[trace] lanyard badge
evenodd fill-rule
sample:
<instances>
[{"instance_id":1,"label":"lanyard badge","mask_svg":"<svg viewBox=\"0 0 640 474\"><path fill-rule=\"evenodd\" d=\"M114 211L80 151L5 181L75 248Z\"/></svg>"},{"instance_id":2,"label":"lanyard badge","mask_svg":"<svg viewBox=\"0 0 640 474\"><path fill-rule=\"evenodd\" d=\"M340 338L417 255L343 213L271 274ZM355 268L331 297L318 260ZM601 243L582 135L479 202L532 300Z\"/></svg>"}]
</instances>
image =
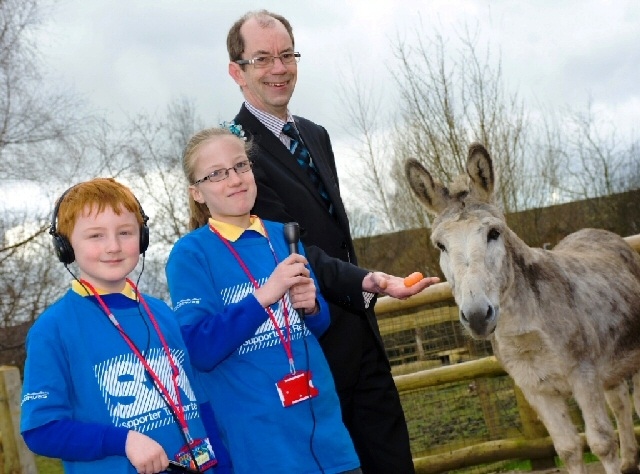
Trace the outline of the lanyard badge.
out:
<instances>
[{"instance_id":1,"label":"lanyard badge","mask_svg":"<svg viewBox=\"0 0 640 474\"><path fill-rule=\"evenodd\" d=\"M196 439L190 442L188 446L186 445L174 456L176 463L186 469L182 472L203 472L217 464L217 460L207 437L206 439Z\"/></svg>"},{"instance_id":2,"label":"lanyard badge","mask_svg":"<svg viewBox=\"0 0 640 474\"><path fill-rule=\"evenodd\" d=\"M181 400L178 382L180 371L167 343L152 312L135 285L131 280L127 279L127 283L132 287L145 310L161 343L171 369L171 380L175 395L174 399L160 377L152 368L147 360L122 327L113 313L93 286L87 280L80 280L81 284L89 289L108 318L143 366L174 415L186 442L184 446L175 456L178 465L196 472L201 472L218 464L208 438L195 440L191 438L184 406Z\"/></svg>"},{"instance_id":3,"label":"lanyard badge","mask_svg":"<svg viewBox=\"0 0 640 474\"><path fill-rule=\"evenodd\" d=\"M286 305L283 300L282 305L285 325L284 330L279 326L277 320L270 307L265 308L282 344L289 363L289 373L276 383L277 392L282 404L285 408L314 397L320 394L318 390L313 384L311 371L306 371L296 370L291 344L291 327L289 323L289 314ZM214 226L209 225L210 230L223 242L237 261L255 288L259 288L259 284L246 265L238 253L224 237L216 230ZM278 259L269 239L266 229L263 224L263 229L276 265L278 264Z\"/></svg>"},{"instance_id":4,"label":"lanyard badge","mask_svg":"<svg viewBox=\"0 0 640 474\"><path fill-rule=\"evenodd\" d=\"M303 401L316 397L319 393L318 389L314 387L312 379L311 371L299 371L294 372L293 374L289 374L275 384L277 389L278 394L282 404L286 408Z\"/></svg>"}]
</instances>

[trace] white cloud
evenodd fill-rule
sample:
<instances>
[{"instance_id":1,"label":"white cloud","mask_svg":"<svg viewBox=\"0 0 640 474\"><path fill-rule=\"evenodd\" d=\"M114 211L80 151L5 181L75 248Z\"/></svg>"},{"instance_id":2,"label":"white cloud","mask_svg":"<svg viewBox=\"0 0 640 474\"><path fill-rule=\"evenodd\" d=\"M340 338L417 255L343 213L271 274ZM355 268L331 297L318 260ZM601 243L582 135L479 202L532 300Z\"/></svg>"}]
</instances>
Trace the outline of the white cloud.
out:
<instances>
[{"instance_id":1,"label":"white cloud","mask_svg":"<svg viewBox=\"0 0 640 474\"><path fill-rule=\"evenodd\" d=\"M10 213L14 214L19 213L31 213L34 215L41 215L43 211L46 212L52 208L52 204L48 196L43 191L41 187L31 182L25 181L4 181L0 187L0 214Z\"/></svg>"},{"instance_id":2,"label":"white cloud","mask_svg":"<svg viewBox=\"0 0 640 474\"><path fill-rule=\"evenodd\" d=\"M299 68L300 80L291 106L295 111L327 126L332 134L340 134L336 117L340 115L338 72L347 66L347 57L352 57L358 66L358 72L392 92L395 86L388 70L396 67L391 52L391 44L399 36L413 42L418 29L437 29L444 34L453 35L466 25L479 28L479 42L491 41L494 53L501 53L507 83L528 97L551 104L581 106L590 98L626 109L625 102L637 100L637 79L640 73L640 3L632 0L621 1L513 2L480 0L430 1L355 0L344 2L317 0L296 3L283 0L225 3L196 0L67 0L51 15L40 36L41 50L59 81L73 85L100 109L109 110L118 116L162 110L170 99L183 95L194 98L202 114L209 123L231 118L239 107L241 96L236 86L227 74L226 35L230 24L248 10L262 8L285 14L294 27L297 47L303 55Z\"/></svg>"}]
</instances>

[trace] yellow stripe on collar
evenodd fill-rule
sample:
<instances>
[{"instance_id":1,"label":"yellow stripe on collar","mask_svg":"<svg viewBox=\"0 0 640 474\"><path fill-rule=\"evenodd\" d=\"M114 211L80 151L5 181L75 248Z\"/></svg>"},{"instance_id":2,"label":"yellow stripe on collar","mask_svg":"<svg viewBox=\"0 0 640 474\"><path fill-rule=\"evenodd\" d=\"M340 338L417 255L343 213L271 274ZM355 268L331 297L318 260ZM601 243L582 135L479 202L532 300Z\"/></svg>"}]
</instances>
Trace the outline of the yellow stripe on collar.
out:
<instances>
[{"instance_id":1,"label":"yellow stripe on collar","mask_svg":"<svg viewBox=\"0 0 640 474\"><path fill-rule=\"evenodd\" d=\"M77 280L73 280L71 284L72 290L82 296L93 296L91 292L83 285ZM133 300L137 300L136 294L134 290L130 284L126 282L121 294ZM99 295L109 294L109 292L104 291L99 288L95 288Z\"/></svg>"},{"instance_id":2,"label":"yellow stripe on collar","mask_svg":"<svg viewBox=\"0 0 640 474\"><path fill-rule=\"evenodd\" d=\"M229 241L233 242L237 241L244 232L250 230L257 232L266 238L264 228L259 217L252 215L250 218L250 226L246 229L235 225L219 221L209 217L209 224L223 237Z\"/></svg>"}]
</instances>

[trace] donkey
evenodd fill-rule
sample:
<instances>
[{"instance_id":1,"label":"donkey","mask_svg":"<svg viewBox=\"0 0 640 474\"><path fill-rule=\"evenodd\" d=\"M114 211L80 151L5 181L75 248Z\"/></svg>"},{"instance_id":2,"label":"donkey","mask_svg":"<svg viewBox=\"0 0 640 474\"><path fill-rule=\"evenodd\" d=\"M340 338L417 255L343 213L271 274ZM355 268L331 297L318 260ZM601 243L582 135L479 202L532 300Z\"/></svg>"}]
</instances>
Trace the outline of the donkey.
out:
<instances>
[{"instance_id":1,"label":"donkey","mask_svg":"<svg viewBox=\"0 0 640 474\"><path fill-rule=\"evenodd\" d=\"M427 210L436 216L432 226L431 240L440 250L440 266L452 290L463 326L476 339L490 339L497 358L522 391L550 434L556 451L570 474L585 474L581 439L569 415L567 400L572 395L582 412L587 440L591 450L601 461L607 474L638 473L638 447L634 433L632 404L627 381L633 380L635 409L640 416L640 257L620 236L604 230L584 229L566 236L552 251L529 247L508 227L503 214L493 201L495 179L491 157L483 145L475 143L469 147L466 175L461 175L448 187L436 181L418 161L411 159L406 163L405 170L410 187ZM620 456L613 424L607 410L607 401L615 417L620 439Z\"/></svg>"}]
</instances>

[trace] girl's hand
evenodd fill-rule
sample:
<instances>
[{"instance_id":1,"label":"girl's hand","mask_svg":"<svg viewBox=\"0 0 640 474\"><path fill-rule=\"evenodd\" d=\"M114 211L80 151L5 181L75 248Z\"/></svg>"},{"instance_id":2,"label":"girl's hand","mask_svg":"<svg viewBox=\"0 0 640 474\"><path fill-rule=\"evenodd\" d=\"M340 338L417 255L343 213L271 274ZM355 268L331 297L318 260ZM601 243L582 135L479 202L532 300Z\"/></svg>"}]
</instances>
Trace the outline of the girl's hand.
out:
<instances>
[{"instance_id":1,"label":"girl's hand","mask_svg":"<svg viewBox=\"0 0 640 474\"><path fill-rule=\"evenodd\" d=\"M293 286L297 284L305 283L309 280L310 273L309 269L305 266L308 262L304 256L297 254L292 254L279 263L265 284L263 285L254 292L254 296L263 307L267 307L281 299L286 292Z\"/></svg>"}]
</instances>

